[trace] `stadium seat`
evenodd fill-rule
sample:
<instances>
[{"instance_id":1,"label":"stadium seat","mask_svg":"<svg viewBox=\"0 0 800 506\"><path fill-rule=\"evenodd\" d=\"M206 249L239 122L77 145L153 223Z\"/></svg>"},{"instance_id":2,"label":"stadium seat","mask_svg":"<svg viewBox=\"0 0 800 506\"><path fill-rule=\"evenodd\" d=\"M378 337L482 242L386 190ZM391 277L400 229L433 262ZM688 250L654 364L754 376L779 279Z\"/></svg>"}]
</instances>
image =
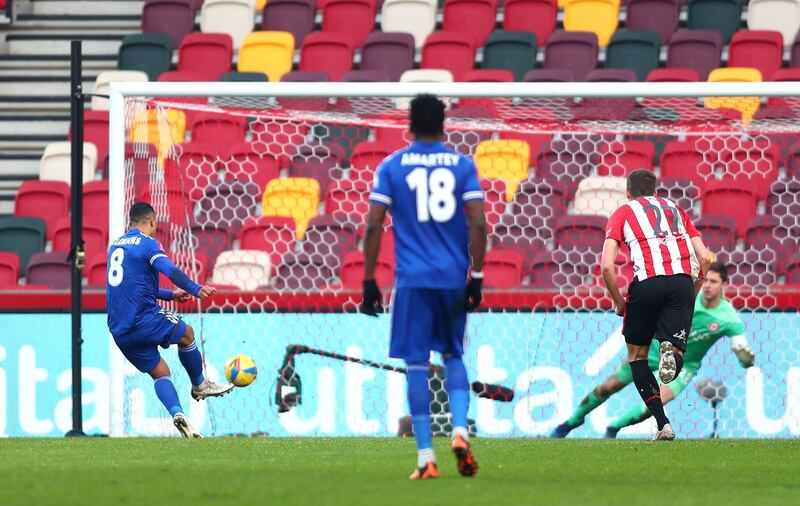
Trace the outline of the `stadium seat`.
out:
<instances>
[{"instance_id":1,"label":"stadium seat","mask_svg":"<svg viewBox=\"0 0 800 506\"><path fill-rule=\"evenodd\" d=\"M752 217L747 226L746 232L744 236L745 244L749 247L755 248L766 245L775 240L780 238L777 231L780 225L780 220L776 216L768 215L763 216L756 216Z\"/></svg>"},{"instance_id":2,"label":"stadium seat","mask_svg":"<svg viewBox=\"0 0 800 506\"><path fill-rule=\"evenodd\" d=\"M704 212L700 218L694 221L694 225L700 233L703 241L709 250L713 252L726 251L734 251L736 240L736 224L733 219L727 216L711 214Z\"/></svg>"},{"instance_id":3,"label":"stadium seat","mask_svg":"<svg viewBox=\"0 0 800 506\"><path fill-rule=\"evenodd\" d=\"M199 211L197 218L197 224L222 224L234 234L241 229L243 221L249 217L257 215L262 190L258 185L252 182L233 181L233 182L222 181L212 183L205 187L203 195L199 201Z\"/></svg>"},{"instance_id":4,"label":"stadium seat","mask_svg":"<svg viewBox=\"0 0 800 506\"><path fill-rule=\"evenodd\" d=\"M46 224L47 240L52 239L55 224L61 218L69 214L70 204L70 187L67 183L60 181L50 181L28 180L21 183L15 198L14 215L18 217L37 217L42 219Z\"/></svg>"},{"instance_id":5,"label":"stadium seat","mask_svg":"<svg viewBox=\"0 0 800 506\"><path fill-rule=\"evenodd\" d=\"M514 82L514 75L510 70L500 69L474 69L463 74L462 79L463 82ZM461 104L468 103L472 101L480 100L485 102L486 99L475 98L471 97L462 97L459 102Z\"/></svg>"},{"instance_id":6,"label":"stadium seat","mask_svg":"<svg viewBox=\"0 0 800 506\"><path fill-rule=\"evenodd\" d=\"M191 225L192 246L198 251L206 252L206 259L208 263L204 266L207 272L212 270L217 257L221 252L232 248L232 238L227 226L223 223L207 223L202 225L198 224Z\"/></svg>"},{"instance_id":7,"label":"stadium seat","mask_svg":"<svg viewBox=\"0 0 800 506\"><path fill-rule=\"evenodd\" d=\"M380 71L358 70L350 71L342 75L341 82L390 82L390 77L386 72Z\"/></svg>"},{"instance_id":8,"label":"stadium seat","mask_svg":"<svg viewBox=\"0 0 800 506\"><path fill-rule=\"evenodd\" d=\"M221 252L217 258L213 271L212 282L217 284L232 285L243 291L254 291L260 286L269 284L272 271L269 252L254 250L230 250Z\"/></svg>"},{"instance_id":9,"label":"stadium seat","mask_svg":"<svg viewBox=\"0 0 800 506\"><path fill-rule=\"evenodd\" d=\"M18 255L16 253L8 251L0 251L0 289L8 287L12 287L17 285L20 271L20 264Z\"/></svg>"},{"instance_id":10,"label":"stadium seat","mask_svg":"<svg viewBox=\"0 0 800 506\"><path fill-rule=\"evenodd\" d=\"M328 75L326 72L314 71L291 71L282 75L280 81L283 82L329 82L330 80ZM304 99L296 99L282 98L280 102L291 100L306 100ZM320 97L320 100L323 100L327 105L327 98Z\"/></svg>"},{"instance_id":11,"label":"stadium seat","mask_svg":"<svg viewBox=\"0 0 800 506\"><path fill-rule=\"evenodd\" d=\"M576 80L573 72L568 69L551 68L549 69L536 69L526 72L523 78L523 82L572 82Z\"/></svg>"},{"instance_id":12,"label":"stadium seat","mask_svg":"<svg viewBox=\"0 0 800 506\"><path fill-rule=\"evenodd\" d=\"M760 97L705 97L704 104L706 108L735 110L739 112L743 121L749 122L759 109L760 105ZM712 70L708 77L708 82L759 82L763 81L760 70L754 68L728 67Z\"/></svg>"},{"instance_id":13,"label":"stadium seat","mask_svg":"<svg viewBox=\"0 0 800 506\"><path fill-rule=\"evenodd\" d=\"M688 179L679 179L666 177L662 177L658 179L657 192L658 196L672 200L679 207L687 212L692 218L696 217L700 202L700 191L698 186Z\"/></svg>"},{"instance_id":14,"label":"stadium seat","mask_svg":"<svg viewBox=\"0 0 800 506\"><path fill-rule=\"evenodd\" d=\"M142 33L162 33L171 35L173 48L179 46L186 35L193 31L195 14L193 0L146 0L143 7L141 19Z\"/></svg>"},{"instance_id":15,"label":"stadium seat","mask_svg":"<svg viewBox=\"0 0 800 506\"><path fill-rule=\"evenodd\" d=\"M192 202L197 202L203 197L205 188L218 182L218 163L219 153L211 145L200 142L189 142L177 146L175 156L166 160L164 176L168 185L173 188L182 188L187 191Z\"/></svg>"},{"instance_id":16,"label":"stadium seat","mask_svg":"<svg viewBox=\"0 0 800 506\"><path fill-rule=\"evenodd\" d=\"M701 80L696 69L692 68L657 68L652 70L648 73L646 81L649 82L697 82Z\"/></svg>"},{"instance_id":17,"label":"stadium seat","mask_svg":"<svg viewBox=\"0 0 800 506\"><path fill-rule=\"evenodd\" d=\"M485 284L487 288L506 289L518 288L521 285L523 273L523 257L518 253L512 250L498 250L492 249L486 253L484 261Z\"/></svg>"},{"instance_id":18,"label":"stadium seat","mask_svg":"<svg viewBox=\"0 0 800 506\"><path fill-rule=\"evenodd\" d=\"M422 49L421 69L441 69L448 70L456 81L460 81L465 72L474 68L475 48L470 37L458 32L434 32L429 35Z\"/></svg>"},{"instance_id":19,"label":"stadium seat","mask_svg":"<svg viewBox=\"0 0 800 506\"><path fill-rule=\"evenodd\" d=\"M213 82L218 80L219 75L213 72L195 71L166 71L159 75L158 82ZM195 103L199 103L203 104L207 103L207 98L203 97L169 97L168 101L174 102Z\"/></svg>"},{"instance_id":20,"label":"stadium seat","mask_svg":"<svg viewBox=\"0 0 800 506\"><path fill-rule=\"evenodd\" d=\"M220 76L220 81L225 82L268 82L269 80L268 76L261 72L245 72L231 71Z\"/></svg>"},{"instance_id":21,"label":"stadium seat","mask_svg":"<svg viewBox=\"0 0 800 506\"><path fill-rule=\"evenodd\" d=\"M771 187L770 194L767 199L767 209L773 215L779 217L800 215L800 181L796 178L785 180L780 180L773 183Z\"/></svg>"},{"instance_id":22,"label":"stadium seat","mask_svg":"<svg viewBox=\"0 0 800 506\"><path fill-rule=\"evenodd\" d=\"M636 72L637 80L644 81L650 71L658 67L659 63L660 41L658 33L654 32L640 32L625 30L614 33L606 50L605 66L609 69L630 69Z\"/></svg>"},{"instance_id":23,"label":"stadium seat","mask_svg":"<svg viewBox=\"0 0 800 506\"><path fill-rule=\"evenodd\" d=\"M374 32L367 36L361 54L360 70L365 71L381 71L387 73L389 81L398 81L402 73L413 68L415 47L414 35L407 33L396 33Z\"/></svg>"},{"instance_id":24,"label":"stadium seat","mask_svg":"<svg viewBox=\"0 0 800 506\"><path fill-rule=\"evenodd\" d=\"M129 142L137 144L150 144L156 146L160 165L174 144L183 142L186 130L186 112L176 109L151 109L145 111L141 111L135 114L130 127Z\"/></svg>"},{"instance_id":25,"label":"stadium seat","mask_svg":"<svg viewBox=\"0 0 800 506\"><path fill-rule=\"evenodd\" d=\"M250 181L256 184L263 191L269 181L278 178L280 170L280 163L276 156L264 150L261 143L235 143L227 150L227 154L220 165L225 169L226 178L243 182Z\"/></svg>"},{"instance_id":26,"label":"stadium seat","mask_svg":"<svg viewBox=\"0 0 800 506\"><path fill-rule=\"evenodd\" d=\"M314 0L270 0L263 8L261 31L278 31L291 33L294 38L294 44L297 46L301 45L306 35L314 30L315 6Z\"/></svg>"},{"instance_id":27,"label":"stadium seat","mask_svg":"<svg viewBox=\"0 0 800 506\"><path fill-rule=\"evenodd\" d=\"M531 260L529 269L530 279L530 287L536 289L550 289L560 287L560 283L557 279L561 269L561 265L553 258L553 252L547 251L540 252Z\"/></svg>"},{"instance_id":28,"label":"stadium seat","mask_svg":"<svg viewBox=\"0 0 800 506\"><path fill-rule=\"evenodd\" d=\"M384 0L381 12L381 30L386 33L395 32L407 32L413 35L416 48L421 48L429 34L433 32L436 26L437 0Z\"/></svg>"},{"instance_id":29,"label":"stadium seat","mask_svg":"<svg viewBox=\"0 0 800 506\"><path fill-rule=\"evenodd\" d=\"M731 36L739 29L741 22L741 11L742 5L739 0L689 0L688 9L687 27L691 30L713 30L719 32L722 39L722 44L727 45L731 39Z\"/></svg>"},{"instance_id":30,"label":"stadium seat","mask_svg":"<svg viewBox=\"0 0 800 506\"><path fill-rule=\"evenodd\" d=\"M453 75L449 70L439 69L413 69L404 72L401 76L400 82L454 82Z\"/></svg>"},{"instance_id":31,"label":"stadium seat","mask_svg":"<svg viewBox=\"0 0 800 506\"><path fill-rule=\"evenodd\" d=\"M364 270L364 256L363 252L357 251L352 251L344 255L341 263L340 276L340 280L343 288L350 290L361 290L363 286ZM384 257L377 259L375 269L375 279L380 287L392 287L394 284L394 265Z\"/></svg>"},{"instance_id":32,"label":"stadium seat","mask_svg":"<svg viewBox=\"0 0 800 506\"><path fill-rule=\"evenodd\" d=\"M619 68L598 68L590 71L586 76L585 82L634 82L638 79L635 71L631 69ZM608 99L602 98L598 99L592 98L587 98L581 103L586 104L592 102L598 102L612 104L612 100L621 100L619 99Z\"/></svg>"},{"instance_id":33,"label":"stadium seat","mask_svg":"<svg viewBox=\"0 0 800 506\"><path fill-rule=\"evenodd\" d=\"M543 145L534 163L537 176L573 183L588 176L594 169L596 162L582 147L582 138L577 138L554 140Z\"/></svg>"},{"instance_id":34,"label":"stadium seat","mask_svg":"<svg viewBox=\"0 0 800 506\"><path fill-rule=\"evenodd\" d=\"M87 258L103 253L107 251L108 237L105 229L89 224L84 220L82 235ZM71 248L71 219L68 215L59 219L55 224L53 228L52 241L52 251L59 252L69 252Z\"/></svg>"},{"instance_id":35,"label":"stadium seat","mask_svg":"<svg viewBox=\"0 0 800 506\"><path fill-rule=\"evenodd\" d=\"M145 73L150 81L155 81L161 73L170 69L173 49L171 36L163 33L145 33L128 35L123 40L118 51L118 70L141 71Z\"/></svg>"},{"instance_id":36,"label":"stadium seat","mask_svg":"<svg viewBox=\"0 0 800 506\"><path fill-rule=\"evenodd\" d=\"M253 31L256 8L255 0L205 0L201 8L200 30L205 33L221 33L228 34L232 39L234 49L238 49L243 43L247 35Z\"/></svg>"},{"instance_id":37,"label":"stadium seat","mask_svg":"<svg viewBox=\"0 0 800 506\"><path fill-rule=\"evenodd\" d=\"M786 283L796 285L800 285L800 254L795 253L792 257L788 259L784 265L784 270L786 277Z\"/></svg>"},{"instance_id":38,"label":"stadium seat","mask_svg":"<svg viewBox=\"0 0 800 506\"><path fill-rule=\"evenodd\" d=\"M748 4L747 17L747 25L750 30L773 30L781 33L783 42L787 46L793 43L800 27L800 10L797 0L750 0Z\"/></svg>"},{"instance_id":39,"label":"stadium seat","mask_svg":"<svg viewBox=\"0 0 800 506\"><path fill-rule=\"evenodd\" d=\"M108 96L110 91L110 83L115 81L122 82L147 82L148 78L147 73L140 71L105 71L98 74L93 87L93 94L90 105L91 110L98 111L103 110L107 111L109 108L109 99L97 95L104 95Z\"/></svg>"},{"instance_id":40,"label":"stadium seat","mask_svg":"<svg viewBox=\"0 0 800 506\"><path fill-rule=\"evenodd\" d=\"M109 131L109 115L107 111L90 111L84 111L84 125L83 134L85 143L93 144L97 152L95 163L101 163L108 155ZM67 137L69 142L72 138L71 125Z\"/></svg>"},{"instance_id":41,"label":"stadium seat","mask_svg":"<svg viewBox=\"0 0 800 506\"><path fill-rule=\"evenodd\" d=\"M578 216L570 215L561 216L557 220L553 235L556 247L567 250L573 249L582 250L590 250L594 252L601 252L606 236L605 228L607 221L608 215L587 215Z\"/></svg>"},{"instance_id":42,"label":"stadium seat","mask_svg":"<svg viewBox=\"0 0 800 506\"><path fill-rule=\"evenodd\" d=\"M626 140L624 141L616 141L606 144L601 147L601 157L597 172L597 176L618 176L625 177L634 170L641 169L653 170L653 161L655 153L655 149L652 143L646 140Z\"/></svg>"},{"instance_id":43,"label":"stadium seat","mask_svg":"<svg viewBox=\"0 0 800 506\"><path fill-rule=\"evenodd\" d=\"M489 35L494 29L496 22L497 0L445 0L443 10L442 31L460 33L472 37L473 46L478 47L483 45Z\"/></svg>"},{"instance_id":44,"label":"stadium seat","mask_svg":"<svg viewBox=\"0 0 800 506\"><path fill-rule=\"evenodd\" d=\"M72 268L67 259L68 253L64 252L41 252L33 254L27 264L26 277L26 284L33 285L42 285L55 290L65 290L70 288L71 284L71 276Z\"/></svg>"},{"instance_id":45,"label":"stadium seat","mask_svg":"<svg viewBox=\"0 0 800 506\"><path fill-rule=\"evenodd\" d=\"M626 191L626 179L622 177L589 177L580 181L575 197L574 204L575 213L581 215L595 215L609 217L619 207L627 202Z\"/></svg>"},{"instance_id":46,"label":"stadium seat","mask_svg":"<svg viewBox=\"0 0 800 506\"><path fill-rule=\"evenodd\" d=\"M479 178L498 179L505 181L507 189L506 199L511 202L520 182L528 178L528 171L530 164L530 148L526 141L514 140L490 140L479 143L473 157L478 170Z\"/></svg>"},{"instance_id":47,"label":"stadium seat","mask_svg":"<svg viewBox=\"0 0 800 506\"><path fill-rule=\"evenodd\" d=\"M777 70L773 73L771 77L771 81L786 81L793 82L800 81L800 68L782 68Z\"/></svg>"},{"instance_id":48,"label":"stadium seat","mask_svg":"<svg viewBox=\"0 0 800 506\"><path fill-rule=\"evenodd\" d=\"M726 147L719 150L721 154L719 161L726 169L726 177L731 177L748 180L755 191L759 200L765 200L770 192L770 186L778 177L778 170L781 163L779 149L767 140L742 140L734 147ZM712 147L717 148L716 144L712 142Z\"/></svg>"},{"instance_id":49,"label":"stadium seat","mask_svg":"<svg viewBox=\"0 0 800 506\"><path fill-rule=\"evenodd\" d=\"M597 66L598 50L598 38L595 33L583 32L553 32L545 48L543 68L548 69L565 69L571 71L573 75L573 80L583 81L588 73Z\"/></svg>"},{"instance_id":50,"label":"stadium seat","mask_svg":"<svg viewBox=\"0 0 800 506\"><path fill-rule=\"evenodd\" d=\"M367 36L372 32L375 25L376 4L374 0L328 0L322 8L322 31L341 34L350 38L350 45L354 48L362 47Z\"/></svg>"},{"instance_id":51,"label":"stadium seat","mask_svg":"<svg viewBox=\"0 0 800 506\"><path fill-rule=\"evenodd\" d=\"M364 181L373 181L374 173L378 166L392 151L384 143L375 141L363 141L354 146L350 159L350 173L349 178L353 180Z\"/></svg>"},{"instance_id":52,"label":"stadium seat","mask_svg":"<svg viewBox=\"0 0 800 506\"><path fill-rule=\"evenodd\" d=\"M339 81L344 73L352 69L354 52L351 37L345 34L336 32L312 32L305 39L301 48L299 70L304 71L326 72L331 81Z\"/></svg>"},{"instance_id":53,"label":"stadium seat","mask_svg":"<svg viewBox=\"0 0 800 506\"><path fill-rule=\"evenodd\" d=\"M47 145L41 159L39 173L39 178L44 181L61 181L71 184L71 142L55 142ZM84 142L83 147L83 183L93 180L98 158L97 153L97 149L94 144L88 142Z\"/></svg>"},{"instance_id":54,"label":"stadium seat","mask_svg":"<svg viewBox=\"0 0 800 506\"><path fill-rule=\"evenodd\" d=\"M295 243L295 224L293 218L283 217L251 217L246 219L238 236L241 249L265 251L270 254L272 265L278 267L284 254L294 251Z\"/></svg>"},{"instance_id":55,"label":"stadium seat","mask_svg":"<svg viewBox=\"0 0 800 506\"><path fill-rule=\"evenodd\" d=\"M489 232L491 233L493 226L498 223L501 217L505 213L506 203L506 185L504 181L497 179L490 179L482 178L480 181L481 187L484 193L484 210Z\"/></svg>"},{"instance_id":56,"label":"stadium seat","mask_svg":"<svg viewBox=\"0 0 800 506\"><path fill-rule=\"evenodd\" d=\"M261 72L268 76L270 81L277 82L284 73L291 71L293 55L295 49L293 37L289 32L252 32L245 36L240 49L237 70L241 72Z\"/></svg>"},{"instance_id":57,"label":"stadium seat","mask_svg":"<svg viewBox=\"0 0 800 506\"><path fill-rule=\"evenodd\" d=\"M659 33L660 44L666 44L671 35L678 29L681 0L629 0L627 5L625 26L626 30L639 31L647 31Z\"/></svg>"},{"instance_id":58,"label":"stadium seat","mask_svg":"<svg viewBox=\"0 0 800 506\"><path fill-rule=\"evenodd\" d=\"M201 33L186 34L178 50L178 61L177 70L182 71L199 71L218 76L214 80L218 80L222 75L230 70L233 53L233 41L229 34Z\"/></svg>"},{"instance_id":59,"label":"stadium seat","mask_svg":"<svg viewBox=\"0 0 800 506\"><path fill-rule=\"evenodd\" d=\"M566 31L575 32L591 32L596 34L599 46L604 48L610 41L611 37L617 30L620 5L620 0L571 0L564 7L564 13L563 26Z\"/></svg>"},{"instance_id":60,"label":"stadium seat","mask_svg":"<svg viewBox=\"0 0 800 506\"><path fill-rule=\"evenodd\" d=\"M356 250L358 241L356 228L351 223L342 223L329 216L317 216L309 221L302 247L302 251L307 254L318 254L323 256L329 264L338 267L340 260L346 253ZM382 240L382 251L384 243Z\"/></svg>"},{"instance_id":61,"label":"stadium seat","mask_svg":"<svg viewBox=\"0 0 800 506\"><path fill-rule=\"evenodd\" d=\"M744 67L755 68L759 70L763 78L769 80L776 70L781 69L783 53L783 41L780 32L774 31L741 30L733 34L729 46L728 67ZM798 8L800 12L800 4Z\"/></svg>"},{"instance_id":62,"label":"stadium seat","mask_svg":"<svg viewBox=\"0 0 800 506\"><path fill-rule=\"evenodd\" d=\"M194 116L190 129L192 132L192 142L204 142L221 146L228 146L245 141L247 122L246 118L242 116L236 116L229 114L200 113Z\"/></svg>"},{"instance_id":63,"label":"stadium seat","mask_svg":"<svg viewBox=\"0 0 800 506\"><path fill-rule=\"evenodd\" d=\"M717 214L727 216L735 220L738 237L744 237L747 230L747 225L752 217L756 215L757 193L748 180L727 178L722 180L712 180L707 182L703 190L702 198L703 214Z\"/></svg>"},{"instance_id":64,"label":"stadium seat","mask_svg":"<svg viewBox=\"0 0 800 506\"><path fill-rule=\"evenodd\" d=\"M513 72L514 80L522 81L526 73L534 68L536 64L537 42L536 35L524 32L496 31L489 35L483 49L483 58L481 66L485 69L504 69Z\"/></svg>"},{"instance_id":65,"label":"stadium seat","mask_svg":"<svg viewBox=\"0 0 800 506\"><path fill-rule=\"evenodd\" d=\"M296 233L298 240L302 240L308 221L318 214L318 210L320 194L320 185L316 180L308 178L288 178L271 180L263 194L263 216L281 216L293 218L296 225Z\"/></svg>"},{"instance_id":66,"label":"stadium seat","mask_svg":"<svg viewBox=\"0 0 800 506\"><path fill-rule=\"evenodd\" d=\"M672 35L668 44L668 54L666 66L670 68L676 67L683 68L692 68L696 70L700 80L705 81L712 70L720 66L722 46L722 38L719 32L707 30L679 30Z\"/></svg>"},{"instance_id":67,"label":"stadium seat","mask_svg":"<svg viewBox=\"0 0 800 506\"><path fill-rule=\"evenodd\" d=\"M369 199L370 184L364 181L342 180L335 180L326 196L325 205L325 213L336 221L343 222L348 222L354 225L360 225L369 208Z\"/></svg>"},{"instance_id":68,"label":"stadium seat","mask_svg":"<svg viewBox=\"0 0 800 506\"><path fill-rule=\"evenodd\" d=\"M83 185L83 208L84 222L88 224L102 229L108 232L109 196L109 180L105 180L88 182Z\"/></svg>"},{"instance_id":69,"label":"stadium seat","mask_svg":"<svg viewBox=\"0 0 800 506\"><path fill-rule=\"evenodd\" d=\"M18 255L20 264L20 275L24 275L29 260L32 255L45 250L46 230L45 221L37 217L12 217L8 218L0 218L0 251L14 252Z\"/></svg>"},{"instance_id":70,"label":"stadium seat","mask_svg":"<svg viewBox=\"0 0 800 506\"><path fill-rule=\"evenodd\" d=\"M701 166L704 162L703 154L695 148L695 141L685 141L671 140L666 143L660 159L661 172L661 176L677 179L687 179L692 181L702 189L705 180L704 175L700 171Z\"/></svg>"},{"instance_id":71,"label":"stadium seat","mask_svg":"<svg viewBox=\"0 0 800 506\"><path fill-rule=\"evenodd\" d=\"M550 36L556 29L557 23L558 6L556 0L506 0L504 4L503 30L509 32L528 32L534 34L539 45L543 45L547 43Z\"/></svg>"},{"instance_id":72,"label":"stadium seat","mask_svg":"<svg viewBox=\"0 0 800 506\"><path fill-rule=\"evenodd\" d=\"M333 266L338 265L329 258L318 254L290 253L285 256L272 281L272 288L281 291L307 291L325 288L329 285L336 274Z\"/></svg>"}]
</instances>

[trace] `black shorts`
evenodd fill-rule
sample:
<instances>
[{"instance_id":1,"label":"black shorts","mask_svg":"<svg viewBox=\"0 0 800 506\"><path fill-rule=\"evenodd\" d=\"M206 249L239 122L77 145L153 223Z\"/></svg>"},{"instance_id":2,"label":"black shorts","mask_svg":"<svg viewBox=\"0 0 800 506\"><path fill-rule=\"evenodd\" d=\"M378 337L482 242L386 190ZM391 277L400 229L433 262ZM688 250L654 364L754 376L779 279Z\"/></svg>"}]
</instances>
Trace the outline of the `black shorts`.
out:
<instances>
[{"instance_id":1,"label":"black shorts","mask_svg":"<svg viewBox=\"0 0 800 506\"><path fill-rule=\"evenodd\" d=\"M690 335L695 301L694 284L690 276L684 274L651 277L643 281L634 280L629 287L622 333L627 343L642 346L649 345L654 337L660 341L668 341L681 350L685 351L687 340Z\"/></svg>"}]
</instances>

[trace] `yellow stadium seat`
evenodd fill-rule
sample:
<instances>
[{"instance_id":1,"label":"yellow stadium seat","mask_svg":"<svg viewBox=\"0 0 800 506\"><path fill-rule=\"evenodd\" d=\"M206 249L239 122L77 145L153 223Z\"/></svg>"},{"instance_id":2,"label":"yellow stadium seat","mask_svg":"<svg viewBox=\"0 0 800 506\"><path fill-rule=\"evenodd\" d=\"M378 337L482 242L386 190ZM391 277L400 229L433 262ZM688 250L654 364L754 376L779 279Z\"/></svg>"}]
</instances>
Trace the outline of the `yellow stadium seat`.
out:
<instances>
[{"instance_id":1,"label":"yellow stadium seat","mask_svg":"<svg viewBox=\"0 0 800 506\"><path fill-rule=\"evenodd\" d=\"M506 184L506 200L512 201L520 182L527 178L530 161L530 148L527 142L520 140L489 140L478 144L474 157L478 171L479 177L489 179L502 179Z\"/></svg>"},{"instance_id":2,"label":"yellow stadium seat","mask_svg":"<svg viewBox=\"0 0 800 506\"><path fill-rule=\"evenodd\" d=\"M158 158L159 168L163 167L163 161L168 155L173 145L183 143L186 129L186 115L182 110L157 108L136 113L130 127L129 141L135 143L148 143L156 146L158 151Z\"/></svg>"},{"instance_id":3,"label":"yellow stadium seat","mask_svg":"<svg viewBox=\"0 0 800 506\"><path fill-rule=\"evenodd\" d=\"M294 177L295 178L273 179L268 183L263 196L263 216L280 216L293 218L295 222L297 239L302 240L309 220L318 215L318 211L320 196L320 186L318 181L312 178Z\"/></svg>"},{"instance_id":4,"label":"yellow stadium seat","mask_svg":"<svg viewBox=\"0 0 800 506\"><path fill-rule=\"evenodd\" d=\"M266 4L267 2L267 0L256 0L256 10L257 12L261 12Z\"/></svg>"},{"instance_id":5,"label":"yellow stadium seat","mask_svg":"<svg viewBox=\"0 0 800 506\"><path fill-rule=\"evenodd\" d=\"M705 107L717 109L730 109L739 111L742 115L742 120L746 123L750 122L760 107L760 97L707 97L705 100ZM727 68L718 68L711 71L708 78L708 82L762 82L762 77L760 71L754 68L738 67L731 67Z\"/></svg>"},{"instance_id":6,"label":"yellow stadium seat","mask_svg":"<svg viewBox=\"0 0 800 506\"><path fill-rule=\"evenodd\" d=\"M247 35L239 51L237 70L241 72L260 72L266 74L271 82L279 81L282 75L292 70L292 66L295 43L293 35L289 32L275 31L257 31Z\"/></svg>"},{"instance_id":7,"label":"yellow stadium seat","mask_svg":"<svg viewBox=\"0 0 800 506\"><path fill-rule=\"evenodd\" d=\"M599 46L603 47L607 46L612 36L617 31L620 6L620 0L568 0L564 6L564 15L563 26L566 31L579 31L592 32L597 35Z\"/></svg>"}]
</instances>

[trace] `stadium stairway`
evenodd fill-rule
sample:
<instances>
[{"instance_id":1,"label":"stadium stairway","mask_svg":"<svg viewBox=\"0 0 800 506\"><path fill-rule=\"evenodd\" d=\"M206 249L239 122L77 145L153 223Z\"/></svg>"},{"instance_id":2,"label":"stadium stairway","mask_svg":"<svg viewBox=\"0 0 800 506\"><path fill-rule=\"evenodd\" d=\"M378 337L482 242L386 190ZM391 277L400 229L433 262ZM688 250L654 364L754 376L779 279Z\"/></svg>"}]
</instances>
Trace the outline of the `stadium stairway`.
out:
<instances>
[{"instance_id":1,"label":"stadium stairway","mask_svg":"<svg viewBox=\"0 0 800 506\"><path fill-rule=\"evenodd\" d=\"M116 69L117 52L123 36L140 31L140 20L143 0L16 0L14 6L14 21L10 24L0 25L0 125L0 216L13 214L14 194L23 180L37 178L40 158L46 143L65 140L69 126L70 40L77 39L83 40L84 76L84 91L90 94L98 72Z\"/></svg>"}]
</instances>

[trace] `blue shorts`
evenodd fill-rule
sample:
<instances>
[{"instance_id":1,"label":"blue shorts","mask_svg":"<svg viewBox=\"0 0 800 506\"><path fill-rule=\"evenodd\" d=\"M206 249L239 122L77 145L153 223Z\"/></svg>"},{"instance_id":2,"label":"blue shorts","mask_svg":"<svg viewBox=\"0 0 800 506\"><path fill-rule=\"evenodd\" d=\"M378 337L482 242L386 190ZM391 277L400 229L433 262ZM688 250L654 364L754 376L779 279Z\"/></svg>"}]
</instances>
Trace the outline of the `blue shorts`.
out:
<instances>
[{"instance_id":1,"label":"blue shorts","mask_svg":"<svg viewBox=\"0 0 800 506\"><path fill-rule=\"evenodd\" d=\"M125 357L141 372L148 373L158 365L161 359L157 346L166 348L177 343L186 333L187 324L179 317L173 313L162 309L152 321L121 336L114 336L114 340Z\"/></svg>"},{"instance_id":2,"label":"blue shorts","mask_svg":"<svg viewBox=\"0 0 800 506\"><path fill-rule=\"evenodd\" d=\"M390 351L390 357L401 359L409 363L429 362L431 350L459 359L464 353L466 318L465 306L466 294L464 289L449 290L443 289L411 288L398 288L393 296Z\"/></svg>"}]
</instances>

